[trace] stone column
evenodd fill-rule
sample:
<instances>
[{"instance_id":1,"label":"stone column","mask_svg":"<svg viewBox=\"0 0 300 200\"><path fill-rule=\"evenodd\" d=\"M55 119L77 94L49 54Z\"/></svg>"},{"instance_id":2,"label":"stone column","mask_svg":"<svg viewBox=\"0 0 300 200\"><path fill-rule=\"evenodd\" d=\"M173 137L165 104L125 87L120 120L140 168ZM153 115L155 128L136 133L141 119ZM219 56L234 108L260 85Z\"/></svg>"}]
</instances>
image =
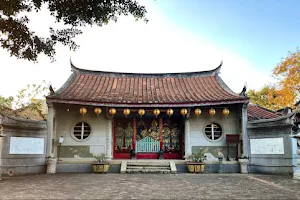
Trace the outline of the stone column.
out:
<instances>
[{"instance_id":1,"label":"stone column","mask_svg":"<svg viewBox=\"0 0 300 200\"><path fill-rule=\"evenodd\" d=\"M52 144L53 146L52 142L54 129L54 124L55 110L52 103L48 103L48 110L47 127L47 146L46 153L47 157L52 156L53 156L52 151Z\"/></svg>"},{"instance_id":2,"label":"stone column","mask_svg":"<svg viewBox=\"0 0 300 200\"><path fill-rule=\"evenodd\" d=\"M113 121L112 119L108 119L107 122L107 127L106 142L106 153L107 159L110 159L108 160L112 159L112 125Z\"/></svg>"},{"instance_id":3,"label":"stone column","mask_svg":"<svg viewBox=\"0 0 300 200\"><path fill-rule=\"evenodd\" d=\"M2 177L2 150L3 146L2 141L2 135L1 137L2 129L1 131L2 126L0 124L0 180L2 180L1 175Z\"/></svg>"},{"instance_id":4,"label":"stone column","mask_svg":"<svg viewBox=\"0 0 300 200\"><path fill-rule=\"evenodd\" d=\"M189 119L185 119L185 134L184 132L185 138L185 158L186 158L192 154L191 150L190 141L190 124Z\"/></svg>"},{"instance_id":5,"label":"stone column","mask_svg":"<svg viewBox=\"0 0 300 200\"><path fill-rule=\"evenodd\" d=\"M293 179L300 180L300 158L299 160L300 154L300 149L297 149L298 158L297 161L297 168L293 174ZM297 142L300 143L300 139L297 139Z\"/></svg>"},{"instance_id":6,"label":"stone column","mask_svg":"<svg viewBox=\"0 0 300 200\"><path fill-rule=\"evenodd\" d=\"M247 132L247 108L248 104L243 104L242 108L241 125L243 140L243 154L245 157L249 157L249 138Z\"/></svg>"}]
</instances>

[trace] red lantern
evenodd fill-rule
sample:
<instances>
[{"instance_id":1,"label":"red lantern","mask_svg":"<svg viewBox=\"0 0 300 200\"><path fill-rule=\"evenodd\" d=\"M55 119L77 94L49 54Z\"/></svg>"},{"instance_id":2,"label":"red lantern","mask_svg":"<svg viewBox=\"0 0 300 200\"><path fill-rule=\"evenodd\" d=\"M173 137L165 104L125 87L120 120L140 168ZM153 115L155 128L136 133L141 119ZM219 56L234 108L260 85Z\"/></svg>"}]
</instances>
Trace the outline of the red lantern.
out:
<instances>
[{"instance_id":1,"label":"red lantern","mask_svg":"<svg viewBox=\"0 0 300 200\"><path fill-rule=\"evenodd\" d=\"M229 115L230 112L229 109L225 108L223 110L224 117L225 116Z\"/></svg>"},{"instance_id":2,"label":"red lantern","mask_svg":"<svg viewBox=\"0 0 300 200\"><path fill-rule=\"evenodd\" d=\"M169 117L174 113L173 109L168 109L166 112L166 113Z\"/></svg>"},{"instance_id":3,"label":"red lantern","mask_svg":"<svg viewBox=\"0 0 300 200\"><path fill-rule=\"evenodd\" d=\"M155 116L156 117L160 114L160 110L159 109L155 109L154 108L153 113Z\"/></svg>"},{"instance_id":4,"label":"red lantern","mask_svg":"<svg viewBox=\"0 0 300 200\"><path fill-rule=\"evenodd\" d=\"M80 112L83 116L84 115L87 113L87 109L85 107L81 107L83 108L80 108Z\"/></svg>"},{"instance_id":5,"label":"red lantern","mask_svg":"<svg viewBox=\"0 0 300 200\"><path fill-rule=\"evenodd\" d=\"M185 116L187 113L188 112L187 109L184 108L180 110L181 115Z\"/></svg>"},{"instance_id":6,"label":"red lantern","mask_svg":"<svg viewBox=\"0 0 300 200\"><path fill-rule=\"evenodd\" d=\"M209 113L211 116L215 115L216 112L215 109L211 108L210 110L209 108Z\"/></svg>"},{"instance_id":7,"label":"red lantern","mask_svg":"<svg viewBox=\"0 0 300 200\"><path fill-rule=\"evenodd\" d=\"M145 113L145 110L144 109L140 109L139 108L138 113L140 115L141 119L142 117Z\"/></svg>"},{"instance_id":8,"label":"red lantern","mask_svg":"<svg viewBox=\"0 0 300 200\"><path fill-rule=\"evenodd\" d=\"M114 108L110 108L109 111L110 116L111 115L115 115L116 113L116 109Z\"/></svg>"},{"instance_id":9,"label":"red lantern","mask_svg":"<svg viewBox=\"0 0 300 200\"><path fill-rule=\"evenodd\" d=\"M197 108L194 110L194 113L198 118L199 114L200 116L202 112L201 109Z\"/></svg>"},{"instance_id":10,"label":"red lantern","mask_svg":"<svg viewBox=\"0 0 300 200\"><path fill-rule=\"evenodd\" d=\"M125 108L123 112L126 117L130 114L130 110L131 109Z\"/></svg>"},{"instance_id":11,"label":"red lantern","mask_svg":"<svg viewBox=\"0 0 300 200\"><path fill-rule=\"evenodd\" d=\"M102 112L101 108L95 108L94 111L95 114L97 114L97 116L102 113Z\"/></svg>"}]
</instances>

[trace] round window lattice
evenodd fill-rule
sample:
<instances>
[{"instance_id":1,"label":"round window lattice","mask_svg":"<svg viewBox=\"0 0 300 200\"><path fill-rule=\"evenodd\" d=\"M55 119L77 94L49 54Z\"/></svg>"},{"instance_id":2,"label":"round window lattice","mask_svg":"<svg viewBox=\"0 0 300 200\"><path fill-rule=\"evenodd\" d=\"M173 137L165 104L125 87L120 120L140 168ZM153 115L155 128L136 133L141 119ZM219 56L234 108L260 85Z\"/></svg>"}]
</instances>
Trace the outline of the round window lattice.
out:
<instances>
[{"instance_id":1,"label":"round window lattice","mask_svg":"<svg viewBox=\"0 0 300 200\"><path fill-rule=\"evenodd\" d=\"M205 133L206 137L210 140L219 140L217 139L221 138L222 134L222 130L221 126L215 123L210 123L212 124L208 124L205 128Z\"/></svg>"},{"instance_id":2,"label":"round window lattice","mask_svg":"<svg viewBox=\"0 0 300 200\"><path fill-rule=\"evenodd\" d=\"M89 125L86 123L84 122L80 122L76 124L74 128L74 132L73 133L75 137L79 140L84 140L88 138L89 137L91 133L91 129Z\"/></svg>"}]
</instances>

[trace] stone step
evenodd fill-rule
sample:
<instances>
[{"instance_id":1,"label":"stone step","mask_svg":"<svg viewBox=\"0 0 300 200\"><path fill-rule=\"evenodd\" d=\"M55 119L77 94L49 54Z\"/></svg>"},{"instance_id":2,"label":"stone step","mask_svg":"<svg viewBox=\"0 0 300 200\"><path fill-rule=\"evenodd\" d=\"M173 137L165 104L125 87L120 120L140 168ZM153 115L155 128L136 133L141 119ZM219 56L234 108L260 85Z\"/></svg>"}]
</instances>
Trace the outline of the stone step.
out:
<instances>
[{"instance_id":1,"label":"stone step","mask_svg":"<svg viewBox=\"0 0 300 200\"><path fill-rule=\"evenodd\" d=\"M159 173L163 174L167 173L171 173L171 170L163 169L127 169L126 173Z\"/></svg>"},{"instance_id":2,"label":"stone step","mask_svg":"<svg viewBox=\"0 0 300 200\"><path fill-rule=\"evenodd\" d=\"M169 162L160 162L162 163L158 162L157 163L155 162L127 162L127 166L170 166Z\"/></svg>"},{"instance_id":3,"label":"stone step","mask_svg":"<svg viewBox=\"0 0 300 200\"><path fill-rule=\"evenodd\" d=\"M160 165L160 167L152 166L127 166L127 169L166 169L170 170L172 168L169 166L165 166L161 167Z\"/></svg>"}]
</instances>

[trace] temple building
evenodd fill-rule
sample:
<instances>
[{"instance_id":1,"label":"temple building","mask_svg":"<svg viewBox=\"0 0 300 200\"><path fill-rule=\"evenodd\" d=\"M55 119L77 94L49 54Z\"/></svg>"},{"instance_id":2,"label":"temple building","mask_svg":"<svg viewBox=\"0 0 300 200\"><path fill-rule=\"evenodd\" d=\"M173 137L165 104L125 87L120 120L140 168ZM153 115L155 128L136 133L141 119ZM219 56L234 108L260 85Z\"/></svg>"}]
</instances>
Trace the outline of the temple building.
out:
<instances>
[{"instance_id":1,"label":"temple building","mask_svg":"<svg viewBox=\"0 0 300 200\"><path fill-rule=\"evenodd\" d=\"M248 156L249 146L249 140L247 136L247 108L249 100L244 93L236 94L225 84L219 75L222 63L215 69L208 71L177 73L149 74L95 71L77 68L71 63L72 74L63 86L56 91L52 91L47 98L47 103L49 108L47 125L48 129L48 142L53 143L47 145L47 155L54 155L58 157L61 163L68 162L79 163L92 160L93 154L105 153L111 160L126 159L183 159L202 148L208 149L207 161L218 161L218 155L222 154L229 161L234 161L241 155Z\"/></svg>"}]
</instances>

